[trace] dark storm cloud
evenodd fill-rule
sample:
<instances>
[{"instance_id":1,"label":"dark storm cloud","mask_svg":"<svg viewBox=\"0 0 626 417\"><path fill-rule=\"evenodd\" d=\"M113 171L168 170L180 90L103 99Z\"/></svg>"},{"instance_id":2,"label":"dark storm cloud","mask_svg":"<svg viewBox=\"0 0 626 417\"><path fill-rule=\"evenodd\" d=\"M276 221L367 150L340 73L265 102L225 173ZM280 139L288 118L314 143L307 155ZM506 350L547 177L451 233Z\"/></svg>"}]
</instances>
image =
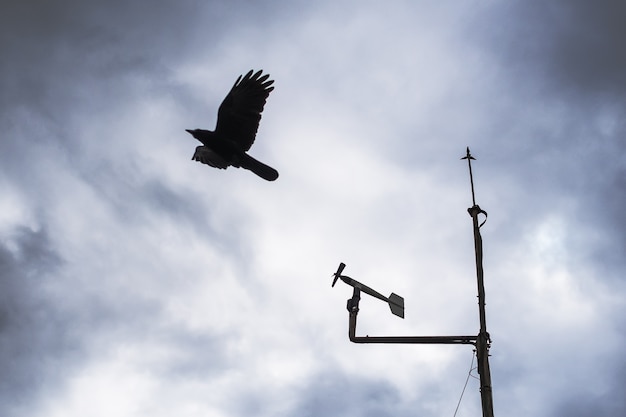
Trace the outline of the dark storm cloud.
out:
<instances>
[{"instance_id":1,"label":"dark storm cloud","mask_svg":"<svg viewBox=\"0 0 626 417\"><path fill-rule=\"evenodd\" d=\"M400 393L386 381L374 381L361 378L351 378L347 375L337 373L327 372L321 373L310 380L294 414L309 417L332 414L339 415L352 415L356 414L369 416L392 415L404 415L400 402Z\"/></svg>"},{"instance_id":2,"label":"dark storm cloud","mask_svg":"<svg viewBox=\"0 0 626 417\"><path fill-rule=\"evenodd\" d=\"M491 21L486 32L491 39L483 39L488 44L496 45L497 52L513 70L512 75L523 84L528 77L536 81L543 78L543 87L567 96L573 93L581 94L581 99L588 100L597 94L610 96L623 103L626 92L626 52L621 41L626 37L626 27L623 23L626 16L626 6L623 2L610 0L591 3L583 0L547 2L504 2L494 7L492 15L487 15Z\"/></svg>"},{"instance_id":3,"label":"dark storm cloud","mask_svg":"<svg viewBox=\"0 0 626 417\"><path fill-rule=\"evenodd\" d=\"M38 400L55 394L56 389L62 390L68 380L86 361L106 356L120 346L131 347L150 353L149 345L168 351L167 360L145 359L145 371L171 381L183 378L187 381L213 377L232 365L234 359L223 348L234 335L187 329L185 325L165 318L160 301L142 296L113 292L102 277L93 277L96 288L79 286L76 281L68 282L62 271L64 261L55 253L46 230L35 231L21 227L4 237L0 250L0 369L5 376L0 383L0 414L8 416L29 415L29 410L37 407Z\"/></svg>"},{"instance_id":4,"label":"dark storm cloud","mask_svg":"<svg viewBox=\"0 0 626 417\"><path fill-rule=\"evenodd\" d=\"M86 185L98 193L101 206L113 208L121 221L134 225L148 215L176 219L225 246L237 247L236 237L215 231L210 213L173 186L153 178L142 177L129 155L114 159L111 151L130 138L112 137L106 124L112 112L120 113L137 98L156 89L165 95L173 88L168 78L172 67L189 54L213 54L224 41L224 27L233 19L243 26L255 16L253 3L242 9L237 2L214 2L199 13L197 2L126 2L88 3L77 1L22 2L3 5L0 14L0 90L0 123L4 135L0 143L0 178L9 182L33 213L37 231L22 225L8 225L0 239L0 367L3 377L0 386L0 413L4 416L28 415L41 396L63 387L66 378L90 356L101 354L114 347L120 338L139 345L137 337L172 348L174 357L163 367L153 364L157 371L170 376L201 376L229 363L217 344L217 336L184 329L179 323L160 322L161 305L148 297L118 293L107 284L112 279L100 273L92 278L97 290L81 286L82 281L70 275L56 246L63 236L50 236L45 225L54 215L52 202L71 201L76 194L69 179ZM82 202L69 203L77 214L89 209ZM202 37L189 35L201 31ZM220 335L221 344L228 336Z\"/></svg>"},{"instance_id":5,"label":"dark storm cloud","mask_svg":"<svg viewBox=\"0 0 626 417\"><path fill-rule=\"evenodd\" d=\"M486 19L472 31L499 69L503 80L499 93L492 96L493 101L504 102L500 97L508 95L511 105L505 112L495 112L490 136L500 138L493 148L500 153L507 150L514 156L499 168L504 175L518 178L525 192L526 210L518 210L517 224L531 224L552 213L565 219L568 226L564 244L566 256L563 260L579 284L586 285L580 267L587 265L594 285L605 287L612 293L623 292L626 261L626 125L626 49L622 46L626 35L626 3L615 1L588 2L584 1L532 2L519 1L497 4L481 17ZM605 355L599 363L612 363L614 371L588 383L600 388L592 392L584 387L570 387L554 400L546 415L563 416L605 416L626 414L623 394L626 390L625 361L622 354ZM624 341L626 337L623 326L624 306L618 303L611 316L605 317Z\"/></svg>"},{"instance_id":6,"label":"dark storm cloud","mask_svg":"<svg viewBox=\"0 0 626 417\"><path fill-rule=\"evenodd\" d=\"M357 415L370 416L393 415L397 416L412 415L421 407L413 408L410 413L406 404L402 404L400 392L385 380L359 377L347 375L340 371L326 370L320 370L314 375L303 380L300 388L294 397L282 404L276 404L276 400L268 398L264 392L245 392L241 400L231 406L231 412L235 415L241 416L258 415L272 415L266 411L277 408L282 409L289 408L283 415L312 417L324 415L337 415L348 416Z\"/></svg>"},{"instance_id":7,"label":"dark storm cloud","mask_svg":"<svg viewBox=\"0 0 626 417\"><path fill-rule=\"evenodd\" d=\"M146 179L135 154L142 143L149 143L151 132L140 124L135 131L126 133L121 118L131 111L138 111L156 97L162 98L179 89L178 84L171 80L172 68L189 56L214 56L217 64L223 59L219 50L226 40L237 37L239 31L267 24L265 8L246 2L210 2L201 7L195 2L171 2L131 3L116 1L101 4L72 1L62 1L53 3L23 2L4 6L0 18L0 47L3 57L0 67L0 121L5 136L0 144L3 173L28 196L39 214L47 212L46 198L55 199L51 187L63 188L62 168L97 191L129 222L143 215L145 210L155 207L170 215L193 221L197 229L203 232L212 232L198 203L188 200L179 190L154 178ZM26 160L38 161L26 169ZM185 142L192 153L193 142Z\"/></svg>"},{"instance_id":8,"label":"dark storm cloud","mask_svg":"<svg viewBox=\"0 0 626 417\"><path fill-rule=\"evenodd\" d=\"M49 237L44 229L36 231L21 227L16 229L8 236L4 236L0 248L0 367L3 377L0 383L0 413L4 415L13 415L11 410L27 406L32 396L44 387L50 388L61 382L63 375L70 371L72 363L76 365L80 363L82 347L72 327L75 318L48 294L46 289L54 285L53 280L63 262L51 247Z\"/></svg>"},{"instance_id":9,"label":"dark storm cloud","mask_svg":"<svg viewBox=\"0 0 626 417\"><path fill-rule=\"evenodd\" d=\"M334 415L351 416L355 415L374 416L430 416L441 415L441 410L433 409L432 404L441 400L449 395L449 391L444 392L440 381L420 386L419 393L408 401L404 394L396 387L391 384L388 379L357 376L333 369L325 368L319 370L316 374L307 379L298 396L298 401L289 415L311 417L325 415ZM454 401L459 398L451 397L444 401L450 406L450 411L454 411ZM468 410L466 406L460 410Z\"/></svg>"},{"instance_id":10,"label":"dark storm cloud","mask_svg":"<svg viewBox=\"0 0 626 417\"><path fill-rule=\"evenodd\" d=\"M89 81L111 82L112 77L122 82L129 71L157 65L159 57L156 46L170 51L177 46L175 40L163 35L169 30L143 30L139 16L157 27L167 27L167 21L171 18L172 25L180 19L176 12L182 8L174 8L166 13L156 4L150 8L141 8L137 5L110 4L100 5L68 1L42 4L35 2L15 4L4 8L2 20L2 50L9 59L3 60L2 71L4 107L28 106L47 110L53 114L73 103L72 99L82 90L90 91Z\"/></svg>"},{"instance_id":11,"label":"dark storm cloud","mask_svg":"<svg viewBox=\"0 0 626 417\"><path fill-rule=\"evenodd\" d=\"M626 252L626 166L623 159L626 152L626 126L623 115L626 110L626 50L622 47L626 35L626 4L616 1L589 2L581 1L563 1L546 3L517 1L493 5L477 20L471 20L470 38L476 40L492 59L503 80L488 98L504 109L493 108L491 123L485 126L484 137L499 138L490 147L490 155L511 155L502 160L501 172L526 180L529 198L541 212L552 206L567 205L566 199L575 199L577 206L575 212L570 213L578 222L603 228L605 233L613 235L612 241L597 248L587 248L588 256L597 257L597 262L623 266ZM542 195L533 201L532 195Z\"/></svg>"},{"instance_id":12,"label":"dark storm cloud","mask_svg":"<svg viewBox=\"0 0 626 417\"><path fill-rule=\"evenodd\" d=\"M585 394L571 398L564 404L559 404L556 408L553 415L566 417L604 417L623 416L626 412L626 398L624 395L624 388L626 388L626 365L622 363L616 370L614 380L613 378L608 382L611 388L601 393L597 394L586 391Z\"/></svg>"},{"instance_id":13,"label":"dark storm cloud","mask_svg":"<svg viewBox=\"0 0 626 417\"><path fill-rule=\"evenodd\" d=\"M75 114L90 118L109 110L111 106L123 107L134 95L138 85L149 83L162 90L169 88L168 81L171 69L187 58L195 56L215 56L216 65L224 61L224 43L238 39L241 33L251 29L262 30L272 15L265 7L247 1L198 3L189 1L174 3L161 1L145 3L116 1L104 3L90 3L67 0L48 3L28 1L3 6L0 16L0 47L3 57L0 67L0 86L3 92L0 101L4 126L31 121L38 125L44 124L63 141L81 139L66 132L68 118ZM17 110L28 114L27 120L16 119ZM47 140L39 135L29 135L31 141Z\"/></svg>"}]
</instances>

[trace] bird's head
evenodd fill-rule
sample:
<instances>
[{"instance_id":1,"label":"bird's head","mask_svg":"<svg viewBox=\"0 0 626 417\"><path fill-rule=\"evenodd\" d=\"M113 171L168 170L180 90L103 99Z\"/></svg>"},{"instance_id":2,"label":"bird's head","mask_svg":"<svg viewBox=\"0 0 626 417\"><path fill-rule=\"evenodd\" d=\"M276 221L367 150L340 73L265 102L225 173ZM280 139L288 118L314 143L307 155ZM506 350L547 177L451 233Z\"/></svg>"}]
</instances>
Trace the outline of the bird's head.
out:
<instances>
[{"instance_id":1,"label":"bird's head","mask_svg":"<svg viewBox=\"0 0 626 417\"><path fill-rule=\"evenodd\" d=\"M199 141L206 145L206 144L210 142L213 137L214 133L214 132L206 130L200 129L196 129L192 130L186 129L186 131Z\"/></svg>"},{"instance_id":2,"label":"bird's head","mask_svg":"<svg viewBox=\"0 0 626 417\"><path fill-rule=\"evenodd\" d=\"M186 131L187 132L193 136L196 137L196 135L199 129L195 129L191 130L189 129L185 129Z\"/></svg>"}]
</instances>

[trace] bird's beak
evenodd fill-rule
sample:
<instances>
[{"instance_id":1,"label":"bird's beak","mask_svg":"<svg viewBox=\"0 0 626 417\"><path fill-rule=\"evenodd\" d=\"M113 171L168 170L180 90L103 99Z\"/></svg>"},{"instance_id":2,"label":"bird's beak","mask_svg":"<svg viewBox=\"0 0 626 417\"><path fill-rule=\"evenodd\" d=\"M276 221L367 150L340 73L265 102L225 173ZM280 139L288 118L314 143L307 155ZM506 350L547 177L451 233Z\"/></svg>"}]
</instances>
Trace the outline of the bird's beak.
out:
<instances>
[{"instance_id":1,"label":"bird's beak","mask_svg":"<svg viewBox=\"0 0 626 417\"><path fill-rule=\"evenodd\" d=\"M186 133L187 131L188 133L193 135L193 131L188 129L185 129Z\"/></svg>"}]
</instances>

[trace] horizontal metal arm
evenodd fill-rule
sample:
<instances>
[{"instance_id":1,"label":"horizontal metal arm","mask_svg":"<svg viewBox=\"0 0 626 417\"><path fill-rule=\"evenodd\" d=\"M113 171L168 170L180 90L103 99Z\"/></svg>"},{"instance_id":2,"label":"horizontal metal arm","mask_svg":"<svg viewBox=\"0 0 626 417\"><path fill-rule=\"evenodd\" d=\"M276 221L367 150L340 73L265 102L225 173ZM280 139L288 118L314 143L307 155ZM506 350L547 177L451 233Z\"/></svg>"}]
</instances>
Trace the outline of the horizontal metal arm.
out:
<instances>
[{"instance_id":1,"label":"horizontal metal arm","mask_svg":"<svg viewBox=\"0 0 626 417\"><path fill-rule=\"evenodd\" d=\"M371 336L354 336L349 339L355 343L368 343L391 344L475 344L478 336Z\"/></svg>"},{"instance_id":2,"label":"horizontal metal arm","mask_svg":"<svg viewBox=\"0 0 626 417\"><path fill-rule=\"evenodd\" d=\"M353 297L349 299L347 305L349 312L349 340L355 343L374 343L397 344L473 344L478 340L478 336L371 336L356 336L356 327L357 317L359 309L358 306L360 299L360 292L358 288L354 288Z\"/></svg>"}]
</instances>

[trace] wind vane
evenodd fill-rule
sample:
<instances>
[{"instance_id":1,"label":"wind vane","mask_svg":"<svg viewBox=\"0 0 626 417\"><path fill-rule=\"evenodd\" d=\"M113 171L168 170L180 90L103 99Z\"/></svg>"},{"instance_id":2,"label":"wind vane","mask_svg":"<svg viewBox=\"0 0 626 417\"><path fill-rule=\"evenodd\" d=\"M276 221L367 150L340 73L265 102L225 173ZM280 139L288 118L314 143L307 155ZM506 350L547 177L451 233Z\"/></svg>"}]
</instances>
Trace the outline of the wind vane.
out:
<instances>
[{"instance_id":1,"label":"wind vane","mask_svg":"<svg viewBox=\"0 0 626 417\"><path fill-rule=\"evenodd\" d=\"M347 308L349 312L349 340L355 343L422 344L473 344L476 348L476 355L478 362L478 370L480 377L480 387L482 410L483 417L493 417L493 406L491 380L489 364L489 350L491 343L490 335L487 331L485 309L485 297L482 260L483 255L480 228L486 221L487 213L476 204L471 161L476 159L470 154L469 146L467 147L466 154L461 160L467 159L469 168L473 206L467 210L473 221L474 238L480 326L479 335L473 336L356 336L356 324L361 291L388 303L394 315L404 318L404 298L392 293L389 297L385 297L371 288L345 275L341 275L346 266L342 261L334 275L333 288L338 279L353 287L353 297L347 301ZM478 224L478 217L484 213L485 219L482 223Z\"/></svg>"}]
</instances>

